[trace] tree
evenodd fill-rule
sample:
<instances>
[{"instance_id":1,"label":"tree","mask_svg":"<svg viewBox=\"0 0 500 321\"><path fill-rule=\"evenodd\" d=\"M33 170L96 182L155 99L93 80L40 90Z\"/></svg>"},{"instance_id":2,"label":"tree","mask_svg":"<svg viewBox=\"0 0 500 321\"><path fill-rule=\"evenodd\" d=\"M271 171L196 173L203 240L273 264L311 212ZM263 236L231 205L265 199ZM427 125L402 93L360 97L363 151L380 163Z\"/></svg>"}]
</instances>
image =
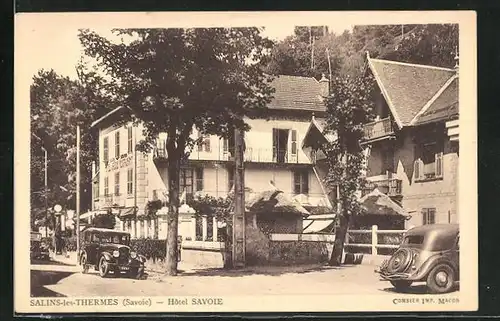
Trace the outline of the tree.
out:
<instances>
[{"instance_id":1,"label":"tree","mask_svg":"<svg viewBox=\"0 0 500 321\"><path fill-rule=\"evenodd\" d=\"M332 69L332 74L337 74L342 63L341 44L345 38L328 32L328 27L310 27L295 27L295 34L284 39L273 47L269 60L266 66L266 72L275 75L289 75L315 77L319 80L322 74L329 74L328 55L330 58L330 62ZM310 42L314 37L314 43Z\"/></svg>"},{"instance_id":2,"label":"tree","mask_svg":"<svg viewBox=\"0 0 500 321\"><path fill-rule=\"evenodd\" d=\"M363 172L365 165L365 159L363 150L359 143L363 135L363 125L371 119L371 111L373 107L371 96L374 82L372 77L368 76L364 78L353 79L349 77L335 78L331 81L331 85L336 91L326 99L327 119L326 131L335 135L336 139L331 142L327 143L323 147L328 159L328 172L325 179L327 186L332 190L338 189L337 205L339 216L339 225L336 232L333 251L330 264L335 265L341 265L342 254L350 217L362 211L357 194L364 184Z\"/></svg>"},{"instance_id":3,"label":"tree","mask_svg":"<svg viewBox=\"0 0 500 321\"><path fill-rule=\"evenodd\" d=\"M32 221L36 221L45 216L44 159L43 147L47 150L48 162L47 167L48 185L47 198L50 209L56 202L66 208L75 208L76 176L76 127L89 128L91 122L106 113L108 108L113 108L113 103L103 90L99 90L102 85L101 79L94 73L80 74L80 80L75 80L59 75L53 71L40 70L33 78L33 82L30 89L30 110L32 139L30 147L31 151L31 197ZM96 133L84 131L81 140L81 204L91 204L91 163L97 156ZM44 223L54 227L54 217L51 221Z\"/></svg>"},{"instance_id":4,"label":"tree","mask_svg":"<svg viewBox=\"0 0 500 321\"><path fill-rule=\"evenodd\" d=\"M92 220L91 225L94 227L101 228L114 229L116 223L116 219L114 214L110 213L105 213L107 214L100 214L93 217Z\"/></svg>"},{"instance_id":5,"label":"tree","mask_svg":"<svg viewBox=\"0 0 500 321\"><path fill-rule=\"evenodd\" d=\"M390 59L404 62L429 65L450 68L455 67L455 56L459 43L459 31L458 24L429 24L425 25L417 25L398 39L397 50L390 51L384 55L384 59Z\"/></svg>"},{"instance_id":6,"label":"tree","mask_svg":"<svg viewBox=\"0 0 500 321\"><path fill-rule=\"evenodd\" d=\"M181 161L187 157L192 147L199 141L191 135L194 127L202 135L214 135L227 138L235 130L248 130L249 126L244 122L244 116L256 116L270 101L272 90L261 68L261 62L272 45L271 41L261 36L259 28L199 28L195 29L117 29L113 31L116 35L129 38L130 42L113 42L88 30L83 30L78 34L86 55L95 59L101 69L109 78L108 87L120 104L132 110L136 121L144 125L144 138L139 147L145 152L151 149L160 133L166 133L166 147L168 158L168 179L169 201L166 271L168 275L177 275L177 248L179 193L179 170Z\"/></svg>"},{"instance_id":7,"label":"tree","mask_svg":"<svg viewBox=\"0 0 500 321\"><path fill-rule=\"evenodd\" d=\"M322 27L312 27L312 33L315 39L313 51L310 40L309 27L295 27L295 34L277 43L273 50L267 66L267 72L275 74L320 77L322 73L329 74L329 68L325 49L329 48L333 76L343 76L359 77L363 72L366 61L366 51L370 52L371 57L411 63L424 64L452 68L455 63L454 59L455 49L458 45L458 25L448 24L426 24L424 25L371 25L355 26L351 32L347 31L339 35L329 32L325 33ZM311 53L313 53L314 65L311 69Z\"/></svg>"}]
</instances>

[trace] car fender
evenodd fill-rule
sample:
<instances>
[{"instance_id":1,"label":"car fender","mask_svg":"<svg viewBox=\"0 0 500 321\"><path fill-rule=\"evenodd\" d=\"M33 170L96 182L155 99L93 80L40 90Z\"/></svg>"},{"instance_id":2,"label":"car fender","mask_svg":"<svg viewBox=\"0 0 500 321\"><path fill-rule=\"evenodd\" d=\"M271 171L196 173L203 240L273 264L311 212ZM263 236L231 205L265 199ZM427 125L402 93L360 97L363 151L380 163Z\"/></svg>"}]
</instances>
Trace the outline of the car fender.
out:
<instances>
[{"instance_id":1,"label":"car fender","mask_svg":"<svg viewBox=\"0 0 500 321\"><path fill-rule=\"evenodd\" d=\"M113 259L113 255L112 257L111 253L107 252L102 252L101 255L104 256L105 260L108 261L112 261Z\"/></svg>"},{"instance_id":2,"label":"car fender","mask_svg":"<svg viewBox=\"0 0 500 321\"><path fill-rule=\"evenodd\" d=\"M425 279L433 268L437 265L443 263L448 265L453 269L455 273L457 272L455 267L452 263L448 256L445 255L445 253L441 253L432 256L427 259L418 269L416 274L414 275L419 279Z\"/></svg>"}]
</instances>

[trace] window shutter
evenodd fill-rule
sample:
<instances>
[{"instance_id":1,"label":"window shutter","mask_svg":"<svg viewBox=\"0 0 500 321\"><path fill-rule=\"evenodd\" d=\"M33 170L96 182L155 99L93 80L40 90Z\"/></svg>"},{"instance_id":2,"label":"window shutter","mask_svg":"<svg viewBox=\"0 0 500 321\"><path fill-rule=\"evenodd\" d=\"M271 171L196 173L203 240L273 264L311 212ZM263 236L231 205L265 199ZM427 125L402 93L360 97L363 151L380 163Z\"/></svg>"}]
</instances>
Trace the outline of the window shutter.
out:
<instances>
[{"instance_id":1,"label":"window shutter","mask_svg":"<svg viewBox=\"0 0 500 321\"><path fill-rule=\"evenodd\" d=\"M435 171L435 175L438 179L439 178L443 177L443 153L441 152L436 154L435 155L435 166L436 166Z\"/></svg>"},{"instance_id":2,"label":"window shutter","mask_svg":"<svg viewBox=\"0 0 500 321\"><path fill-rule=\"evenodd\" d=\"M210 140L210 136L206 137L204 140L205 150L206 152L210 152L211 150Z\"/></svg>"},{"instance_id":3,"label":"window shutter","mask_svg":"<svg viewBox=\"0 0 500 321\"><path fill-rule=\"evenodd\" d=\"M303 182L303 184L302 193L307 194L309 193L309 173L308 171L304 171L302 176Z\"/></svg>"},{"instance_id":4,"label":"window shutter","mask_svg":"<svg viewBox=\"0 0 500 321\"><path fill-rule=\"evenodd\" d=\"M277 147L278 141L277 137L278 135L278 130L275 128L273 128L272 131L272 140L273 158L273 162L277 161L277 153L278 145Z\"/></svg>"},{"instance_id":5,"label":"window shutter","mask_svg":"<svg viewBox=\"0 0 500 321\"><path fill-rule=\"evenodd\" d=\"M422 224L424 225L428 224L427 219L427 209L422 209L421 213L422 213L423 222Z\"/></svg>"},{"instance_id":6,"label":"window shutter","mask_svg":"<svg viewBox=\"0 0 500 321\"><path fill-rule=\"evenodd\" d=\"M203 173L203 168L196 168L196 191L202 191L204 186L203 181L203 177L204 171Z\"/></svg>"},{"instance_id":7,"label":"window shutter","mask_svg":"<svg viewBox=\"0 0 500 321\"><path fill-rule=\"evenodd\" d=\"M115 158L119 158L120 154L120 132L118 131L116 131L115 136Z\"/></svg>"},{"instance_id":8,"label":"window shutter","mask_svg":"<svg viewBox=\"0 0 500 321\"><path fill-rule=\"evenodd\" d=\"M300 194L301 185L300 172L294 172L293 175L293 182L294 194Z\"/></svg>"},{"instance_id":9,"label":"window shutter","mask_svg":"<svg viewBox=\"0 0 500 321\"><path fill-rule=\"evenodd\" d=\"M419 180L422 178L423 172L422 166L422 162L420 159L416 159L414 163L414 176L415 180Z\"/></svg>"},{"instance_id":10,"label":"window shutter","mask_svg":"<svg viewBox=\"0 0 500 321\"><path fill-rule=\"evenodd\" d=\"M227 138L223 138L223 152L226 153L228 152L228 140Z\"/></svg>"},{"instance_id":11,"label":"window shutter","mask_svg":"<svg viewBox=\"0 0 500 321\"><path fill-rule=\"evenodd\" d=\"M108 137L105 137L103 143L103 150L104 156L103 154L104 162L107 164L109 160L109 141Z\"/></svg>"},{"instance_id":12,"label":"window shutter","mask_svg":"<svg viewBox=\"0 0 500 321\"><path fill-rule=\"evenodd\" d=\"M297 131L295 130L291 130L291 157L292 157L291 161L297 161L297 151L298 153L297 144Z\"/></svg>"},{"instance_id":13,"label":"window shutter","mask_svg":"<svg viewBox=\"0 0 500 321\"><path fill-rule=\"evenodd\" d=\"M428 224L435 224L435 215L436 209L434 208L430 208L432 209L428 209Z\"/></svg>"}]
</instances>

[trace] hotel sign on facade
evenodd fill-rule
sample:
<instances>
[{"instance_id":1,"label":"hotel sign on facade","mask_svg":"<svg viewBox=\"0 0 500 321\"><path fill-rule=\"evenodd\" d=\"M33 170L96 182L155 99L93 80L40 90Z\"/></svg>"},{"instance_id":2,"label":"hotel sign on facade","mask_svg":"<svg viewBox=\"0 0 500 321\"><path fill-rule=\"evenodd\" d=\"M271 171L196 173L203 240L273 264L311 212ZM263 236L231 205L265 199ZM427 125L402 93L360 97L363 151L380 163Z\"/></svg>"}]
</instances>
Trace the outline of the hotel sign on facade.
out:
<instances>
[{"instance_id":1,"label":"hotel sign on facade","mask_svg":"<svg viewBox=\"0 0 500 321\"><path fill-rule=\"evenodd\" d=\"M131 165L133 155L129 155L127 156L122 158L111 160L109 162L106 168L107 171L110 172L121 168L128 167Z\"/></svg>"}]
</instances>

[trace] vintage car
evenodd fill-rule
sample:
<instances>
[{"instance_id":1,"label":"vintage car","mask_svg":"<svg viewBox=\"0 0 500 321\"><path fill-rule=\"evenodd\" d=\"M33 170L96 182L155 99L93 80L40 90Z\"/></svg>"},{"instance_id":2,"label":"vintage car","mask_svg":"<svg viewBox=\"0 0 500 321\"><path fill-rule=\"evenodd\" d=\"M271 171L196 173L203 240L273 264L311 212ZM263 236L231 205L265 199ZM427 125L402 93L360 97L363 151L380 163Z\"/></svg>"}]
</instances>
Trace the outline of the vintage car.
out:
<instances>
[{"instance_id":1,"label":"vintage car","mask_svg":"<svg viewBox=\"0 0 500 321\"><path fill-rule=\"evenodd\" d=\"M30 241L30 258L32 259L49 260L50 258L49 245L42 241L42 234L38 232L31 232Z\"/></svg>"},{"instance_id":2,"label":"vintage car","mask_svg":"<svg viewBox=\"0 0 500 321\"><path fill-rule=\"evenodd\" d=\"M83 237L79 262L82 269L82 273L86 273L92 265L101 277L106 277L111 273L115 276L119 275L123 272L132 277L140 279L144 273L145 264L146 258L131 250L130 246L130 234L126 232L109 229L99 228L89 228L82 231Z\"/></svg>"},{"instance_id":3,"label":"vintage car","mask_svg":"<svg viewBox=\"0 0 500 321\"><path fill-rule=\"evenodd\" d=\"M427 288L431 293L443 293L450 292L454 287L456 281L459 281L459 226L456 224L433 224L431 225L425 225L413 228L407 231L400 246L390 259L384 261L376 272L380 275L383 280L389 281L398 290L403 290L411 286L412 282L426 282Z\"/></svg>"}]
</instances>

